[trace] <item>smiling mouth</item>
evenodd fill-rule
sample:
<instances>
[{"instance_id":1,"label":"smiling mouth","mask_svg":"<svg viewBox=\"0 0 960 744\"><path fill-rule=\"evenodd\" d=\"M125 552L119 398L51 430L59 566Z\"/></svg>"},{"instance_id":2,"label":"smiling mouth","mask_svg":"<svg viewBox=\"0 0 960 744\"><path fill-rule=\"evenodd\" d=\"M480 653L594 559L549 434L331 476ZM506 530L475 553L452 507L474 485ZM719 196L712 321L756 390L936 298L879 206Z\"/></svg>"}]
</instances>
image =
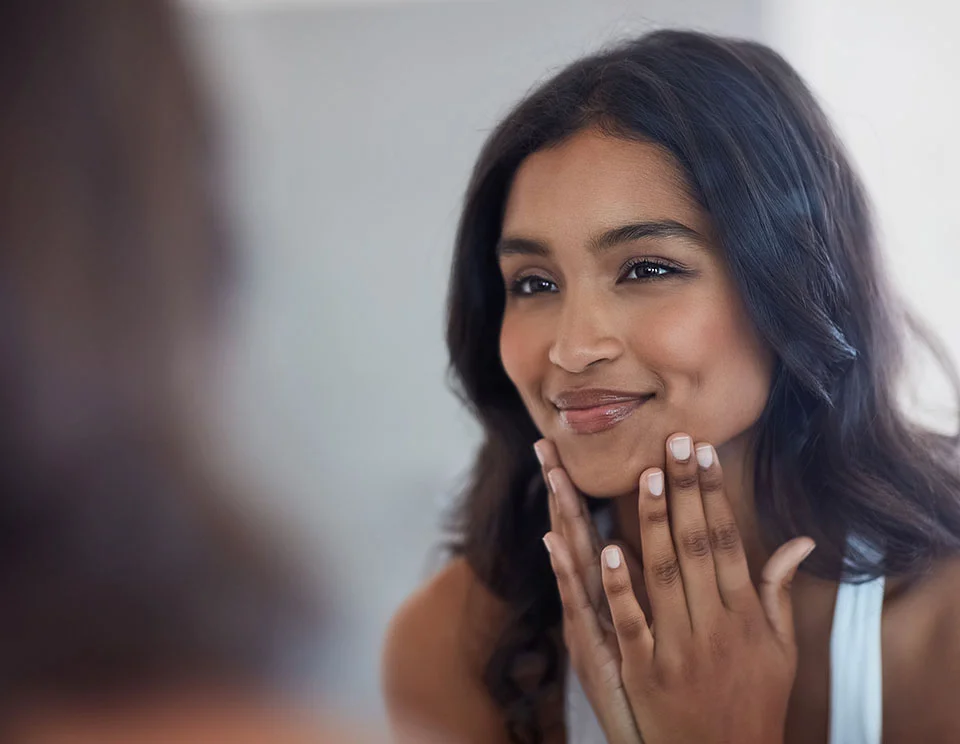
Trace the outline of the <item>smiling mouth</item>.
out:
<instances>
[{"instance_id":1,"label":"smiling mouth","mask_svg":"<svg viewBox=\"0 0 960 744\"><path fill-rule=\"evenodd\" d=\"M609 430L626 419L654 396L649 395L641 397L628 397L608 399L593 405L557 407L561 424L567 429L577 434L593 434Z\"/></svg>"}]
</instances>

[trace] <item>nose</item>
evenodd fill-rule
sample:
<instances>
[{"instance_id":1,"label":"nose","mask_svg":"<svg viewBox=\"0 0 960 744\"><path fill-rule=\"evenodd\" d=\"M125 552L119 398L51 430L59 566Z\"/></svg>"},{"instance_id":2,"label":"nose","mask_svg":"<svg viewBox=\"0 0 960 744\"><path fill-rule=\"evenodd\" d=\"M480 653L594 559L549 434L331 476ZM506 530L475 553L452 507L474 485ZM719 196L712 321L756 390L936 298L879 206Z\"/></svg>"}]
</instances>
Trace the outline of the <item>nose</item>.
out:
<instances>
[{"instance_id":1,"label":"nose","mask_svg":"<svg viewBox=\"0 0 960 744\"><path fill-rule=\"evenodd\" d=\"M551 363L570 373L580 373L597 364L615 360L624 352L624 346L614 324L603 306L602 299L590 294L575 294L571 292L564 297L554 339L548 354Z\"/></svg>"}]
</instances>

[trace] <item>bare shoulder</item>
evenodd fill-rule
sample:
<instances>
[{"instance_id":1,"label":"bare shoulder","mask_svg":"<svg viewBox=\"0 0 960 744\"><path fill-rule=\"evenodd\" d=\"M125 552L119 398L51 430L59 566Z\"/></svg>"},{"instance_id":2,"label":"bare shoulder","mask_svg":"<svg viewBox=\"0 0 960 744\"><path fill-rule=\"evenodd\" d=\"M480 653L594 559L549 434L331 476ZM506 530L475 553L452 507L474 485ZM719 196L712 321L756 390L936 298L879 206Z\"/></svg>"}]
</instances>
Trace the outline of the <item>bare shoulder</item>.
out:
<instances>
[{"instance_id":1,"label":"bare shoulder","mask_svg":"<svg viewBox=\"0 0 960 744\"><path fill-rule=\"evenodd\" d=\"M943 672L951 673L954 691L960 687L960 556L938 562L929 578L927 588L928 596L927 600L931 610L932 621L928 652L930 658L938 658L940 662L938 668Z\"/></svg>"},{"instance_id":2,"label":"bare shoulder","mask_svg":"<svg viewBox=\"0 0 960 744\"><path fill-rule=\"evenodd\" d=\"M884 639L884 685L894 687L884 701L897 700L894 709L903 713L884 718L885 740L889 731L891 741L910 741L951 742L960 741L960 709L957 705L957 691L960 687L960 557L939 560L929 573L904 588L901 595L892 599L889 617L885 616ZM902 728L903 736L891 735ZM889 659L886 654L888 648L891 652Z\"/></svg>"},{"instance_id":3,"label":"bare shoulder","mask_svg":"<svg viewBox=\"0 0 960 744\"><path fill-rule=\"evenodd\" d=\"M319 741L340 744L371 744L384 741L378 732L366 731L327 715L295 708L274 699L265 697L207 695L201 690L188 690L186 694L170 696L165 694L138 700L123 699L107 705L59 704L20 709L5 718L5 740L25 744L166 744L170 742L230 742L234 744L314 744Z\"/></svg>"},{"instance_id":4,"label":"bare shoulder","mask_svg":"<svg viewBox=\"0 0 960 744\"><path fill-rule=\"evenodd\" d=\"M384 692L392 726L403 741L449 741L461 743L506 741L503 719L483 685L483 670L504 615L503 605L481 585L476 575L464 559L456 558L409 598L400 608L392 620L385 641L382 671Z\"/></svg>"},{"instance_id":5,"label":"bare shoulder","mask_svg":"<svg viewBox=\"0 0 960 744\"><path fill-rule=\"evenodd\" d=\"M946 652L960 651L960 556L938 561L927 575L917 582L913 590L916 609L925 619L919 621L928 631L920 641L928 658L947 656ZM960 665L954 664L950 667L958 676L957 681L960 682Z\"/></svg>"}]
</instances>

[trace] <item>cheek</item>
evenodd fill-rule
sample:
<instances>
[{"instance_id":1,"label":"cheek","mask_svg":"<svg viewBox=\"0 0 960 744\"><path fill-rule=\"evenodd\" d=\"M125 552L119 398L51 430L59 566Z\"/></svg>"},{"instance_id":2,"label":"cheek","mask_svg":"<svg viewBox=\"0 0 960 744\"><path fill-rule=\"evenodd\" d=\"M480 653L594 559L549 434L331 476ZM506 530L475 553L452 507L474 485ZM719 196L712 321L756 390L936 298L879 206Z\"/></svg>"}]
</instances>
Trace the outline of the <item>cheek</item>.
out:
<instances>
[{"instance_id":1,"label":"cheek","mask_svg":"<svg viewBox=\"0 0 960 744\"><path fill-rule=\"evenodd\" d=\"M504 316L500 334L500 352L501 360L507 375L525 400L529 399L532 391L544 377L544 362L548 359L546 341L539 340L545 336L533 320L513 313L508 310Z\"/></svg>"},{"instance_id":2,"label":"cheek","mask_svg":"<svg viewBox=\"0 0 960 744\"><path fill-rule=\"evenodd\" d=\"M705 435L720 443L739 435L754 425L765 407L772 381L773 357L762 343L746 320L738 319L731 323L719 324L715 331L717 342L710 355L705 359L697 397L702 401L702 429Z\"/></svg>"},{"instance_id":3,"label":"cheek","mask_svg":"<svg viewBox=\"0 0 960 744\"><path fill-rule=\"evenodd\" d=\"M699 438L719 444L736 436L754 424L765 406L772 378L773 358L754 330L744 310L715 297L701 305L690 304L661 323L647 325L647 333L637 334L634 342L641 357L649 360L652 368L660 373L667 404L677 416L670 421L675 430L688 430Z\"/></svg>"},{"instance_id":4,"label":"cheek","mask_svg":"<svg viewBox=\"0 0 960 744\"><path fill-rule=\"evenodd\" d=\"M703 313L690 310L689 306L662 307L655 316L645 314L641 323L633 322L628 326L632 329L630 343L638 358L655 370L671 376L675 386L685 378L695 380L698 371L702 366L705 352L709 351L715 332L715 324L709 312Z\"/></svg>"}]
</instances>

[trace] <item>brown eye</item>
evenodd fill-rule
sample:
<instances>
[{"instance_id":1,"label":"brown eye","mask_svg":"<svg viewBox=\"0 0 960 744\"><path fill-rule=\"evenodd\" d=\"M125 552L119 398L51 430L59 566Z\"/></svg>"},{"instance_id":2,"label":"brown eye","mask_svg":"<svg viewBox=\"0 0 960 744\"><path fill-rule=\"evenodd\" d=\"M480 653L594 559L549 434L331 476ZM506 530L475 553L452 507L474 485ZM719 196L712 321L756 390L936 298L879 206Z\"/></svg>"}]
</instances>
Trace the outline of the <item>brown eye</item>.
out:
<instances>
[{"instance_id":1,"label":"brown eye","mask_svg":"<svg viewBox=\"0 0 960 744\"><path fill-rule=\"evenodd\" d=\"M639 260L627 266L622 276L623 280L628 280L632 281L658 279L668 276L680 273L680 271L676 268L660 262L648 260Z\"/></svg>"},{"instance_id":2,"label":"brown eye","mask_svg":"<svg viewBox=\"0 0 960 744\"><path fill-rule=\"evenodd\" d=\"M515 295L524 296L553 292L557 290L556 284L548 279L534 275L522 277L513 282L511 289L511 293Z\"/></svg>"}]
</instances>

